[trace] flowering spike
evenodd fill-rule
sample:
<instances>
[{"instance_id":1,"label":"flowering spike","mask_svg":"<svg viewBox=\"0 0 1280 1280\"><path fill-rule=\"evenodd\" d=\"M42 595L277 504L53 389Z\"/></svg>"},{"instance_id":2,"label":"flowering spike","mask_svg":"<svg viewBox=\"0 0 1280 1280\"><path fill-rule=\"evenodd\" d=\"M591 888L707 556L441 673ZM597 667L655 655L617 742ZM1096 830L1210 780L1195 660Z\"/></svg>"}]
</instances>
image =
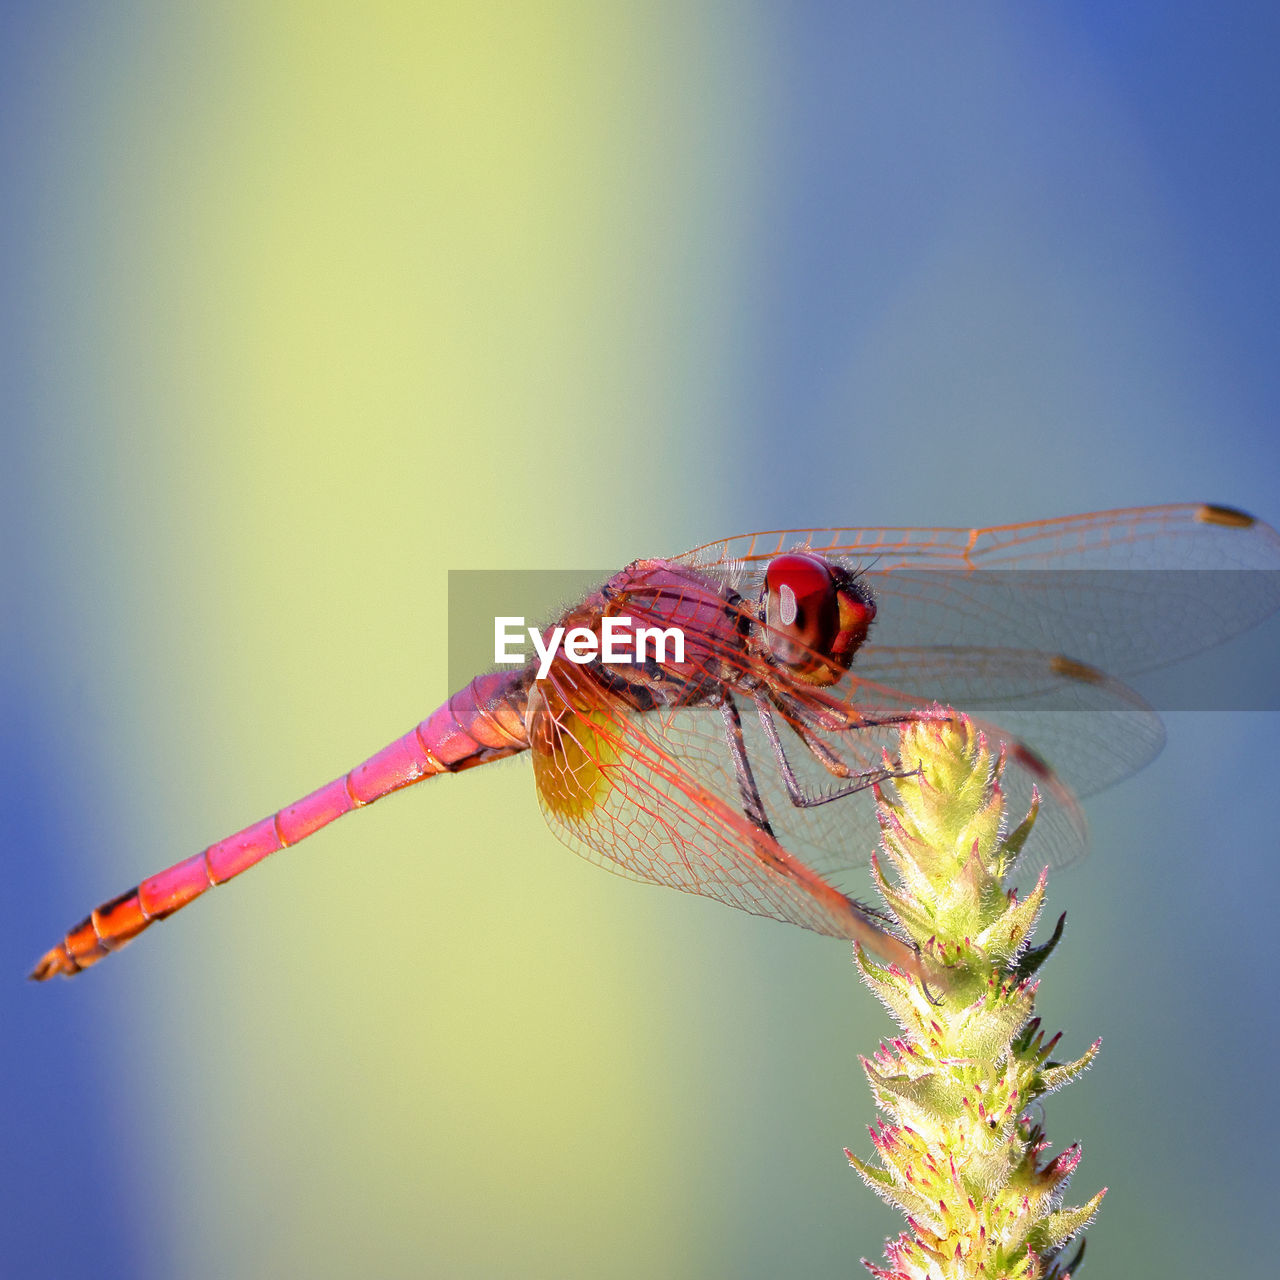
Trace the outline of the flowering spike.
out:
<instances>
[{"instance_id":1,"label":"flowering spike","mask_svg":"<svg viewBox=\"0 0 1280 1280\"><path fill-rule=\"evenodd\" d=\"M1062 1248L1092 1220L1103 1193L1074 1209L1060 1206L1061 1195L1082 1157L1077 1143L1041 1165L1049 1141L1032 1117L1037 1100L1085 1071L1098 1050L1097 1041L1072 1063L1050 1060L1061 1034L1049 1038L1034 1011L1039 969L1062 937L1062 918L1045 944L1026 945L1045 902L1046 875L1024 896L1004 884L1034 826L1039 797L1023 822L1007 832L1001 779L1007 751L995 751L965 717L940 708L901 729L897 758L887 757L891 770L917 769L875 789L885 861L873 860L873 879L889 910L936 974L924 983L855 949L855 959L865 981L903 1029L861 1063L884 1121L870 1132L874 1154L867 1162L846 1151L850 1164L876 1193L905 1212L909 1233L885 1244L886 1268L864 1261L872 1275L890 1280L916 1280L943 1274L951 1280L1070 1280Z\"/></svg>"}]
</instances>

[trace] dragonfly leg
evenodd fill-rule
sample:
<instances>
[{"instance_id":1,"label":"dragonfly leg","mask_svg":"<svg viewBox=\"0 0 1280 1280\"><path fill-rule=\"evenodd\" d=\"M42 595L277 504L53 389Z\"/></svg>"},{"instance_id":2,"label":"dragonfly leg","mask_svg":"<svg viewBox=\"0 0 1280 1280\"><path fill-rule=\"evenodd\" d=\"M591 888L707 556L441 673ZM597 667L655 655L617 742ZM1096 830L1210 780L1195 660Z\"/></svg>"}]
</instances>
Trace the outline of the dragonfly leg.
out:
<instances>
[{"instance_id":1,"label":"dragonfly leg","mask_svg":"<svg viewBox=\"0 0 1280 1280\"><path fill-rule=\"evenodd\" d=\"M889 927L894 922L881 911L859 902L818 880L824 890L842 899L846 909L859 922L850 936L861 939L880 955L888 955L891 948L893 961L924 982L924 971L918 946L894 935ZM726 736L738 783L744 814L767 839L768 846L775 847L777 839L769 822L751 767L745 744L739 710L732 696L727 694L719 703L726 730ZM796 878L796 863L791 859L774 855L760 843L757 851L764 862L783 874ZM809 884L817 878L806 869L801 868L807 878L803 883ZM859 929L873 931L873 937L867 938Z\"/></svg>"},{"instance_id":2,"label":"dragonfly leg","mask_svg":"<svg viewBox=\"0 0 1280 1280\"><path fill-rule=\"evenodd\" d=\"M819 738L800 726L795 726L795 730L810 752L832 775L845 781L845 785L817 795L804 789L788 759L776 725L771 707L761 695L755 699L760 721L771 746L791 802L797 808L815 807L859 792L885 781L914 776L919 770L898 770L883 768L856 773ZM891 723L906 722L914 717L893 717Z\"/></svg>"},{"instance_id":3,"label":"dragonfly leg","mask_svg":"<svg viewBox=\"0 0 1280 1280\"><path fill-rule=\"evenodd\" d=\"M746 749L740 715L734 698L730 694L719 703L725 723L726 736L745 815L752 823L771 838L776 838L768 820L760 794L752 772Z\"/></svg>"},{"instance_id":4,"label":"dragonfly leg","mask_svg":"<svg viewBox=\"0 0 1280 1280\"><path fill-rule=\"evenodd\" d=\"M733 698L729 694L719 704L725 723L727 740L736 775L745 816L771 841L776 843L777 838L769 822L751 767L744 740L740 714ZM852 909L864 920L883 933L880 922L888 922L888 917L876 909L850 899L846 899ZM764 860L786 874L791 874L788 867L769 857L767 850L759 849ZM919 950L909 943L917 954ZM885 776L896 776L890 773Z\"/></svg>"}]
</instances>

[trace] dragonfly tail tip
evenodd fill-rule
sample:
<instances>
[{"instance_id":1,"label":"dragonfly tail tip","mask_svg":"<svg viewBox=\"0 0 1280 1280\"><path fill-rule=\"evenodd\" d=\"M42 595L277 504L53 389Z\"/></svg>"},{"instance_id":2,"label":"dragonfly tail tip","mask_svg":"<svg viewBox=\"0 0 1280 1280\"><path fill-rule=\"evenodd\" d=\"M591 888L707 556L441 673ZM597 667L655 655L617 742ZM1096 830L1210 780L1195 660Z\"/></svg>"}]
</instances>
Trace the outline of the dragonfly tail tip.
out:
<instances>
[{"instance_id":1,"label":"dragonfly tail tip","mask_svg":"<svg viewBox=\"0 0 1280 1280\"><path fill-rule=\"evenodd\" d=\"M48 952L40 959L28 975L29 981L44 982L56 974L73 975L81 969L69 956L64 946L59 945Z\"/></svg>"}]
</instances>

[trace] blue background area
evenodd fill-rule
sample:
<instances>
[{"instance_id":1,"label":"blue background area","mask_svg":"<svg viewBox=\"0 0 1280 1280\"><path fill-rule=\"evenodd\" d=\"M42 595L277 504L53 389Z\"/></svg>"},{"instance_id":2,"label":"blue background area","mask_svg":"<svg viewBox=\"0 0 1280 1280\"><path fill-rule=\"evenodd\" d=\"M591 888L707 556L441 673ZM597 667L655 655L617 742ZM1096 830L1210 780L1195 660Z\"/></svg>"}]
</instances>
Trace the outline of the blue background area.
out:
<instances>
[{"instance_id":1,"label":"blue background area","mask_svg":"<svg viewBox=\"0 0 1280 1280\"><path fill-rule=\"evenodd\" d=\"M526 1274L853 1275L896 1223L841 1164L872 1113L855 1061L887 1028L835 943L597 875L554 845L518 766L389 803L260 871L76 983L37 988L20 980L34 958L93 903L320 783L426 714L444 690L444 570L619 563L758 527L992 523L1167 501L1223 501L1280 522L1280 253L1277 242L1280 19L1263 5L732 6L541 7L521 24L468 6L332 8L49 4L0 10L0 375L5 421L4 838L10 922L0 946L0 1260L4 1275ZM1090 807L1095 855L1050 886L1069 934L1043 985L1044 1018L1075 1048L1104 1036L1098 1067L1047 1108L1050 1136L1086 1147L1074 1195L1111 1185L1089 1246L1098 1274L1233 1275L1261 1265L1280 1117L1267 1070L1280 1048L1274 986L1276 715L1175 713L1163 757Z\"/></svg>"}]
</instances>

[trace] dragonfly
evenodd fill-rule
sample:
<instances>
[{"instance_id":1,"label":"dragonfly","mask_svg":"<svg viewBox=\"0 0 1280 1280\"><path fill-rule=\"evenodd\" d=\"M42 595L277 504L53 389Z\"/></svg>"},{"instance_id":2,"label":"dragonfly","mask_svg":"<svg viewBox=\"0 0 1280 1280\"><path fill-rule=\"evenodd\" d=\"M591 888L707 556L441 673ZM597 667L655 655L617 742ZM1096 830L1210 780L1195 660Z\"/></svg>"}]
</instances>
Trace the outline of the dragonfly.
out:
<instances>
[{"instance_id":1,"label":"dragonfly","mask_svg":"<svg viewBox=\"0 0 1280 1280\"><path fill-rule=\"evenodd\" d=\"M1119 781L1152 760L1164 742L1159 715L1119 678L1176 661L1253 626L1280 607L1280 534L1244 512L1211 503L1125 509L988 528L838 528L760 533L724 539L668 559L637 559L564 614L558 625L600 637L679 628L685 651L655 652L629 665L567 655L480 674L413 729L332 782L96 907L37 963L32 979L78 974L199 897L348 813L428 778L528 752L542 813L558 836L586 857L634 879L665 885L860 944L924 981L922 956L878 912L844 891L839 878L872 855L879 829L869 793L913 770L894 753L902 725L961 708L1000 749L1007 802L1039 807L1032 845L1046 864L1065 865L1086 852L1087 832L1078 799Z\"/></svg>"}]
</instances>

